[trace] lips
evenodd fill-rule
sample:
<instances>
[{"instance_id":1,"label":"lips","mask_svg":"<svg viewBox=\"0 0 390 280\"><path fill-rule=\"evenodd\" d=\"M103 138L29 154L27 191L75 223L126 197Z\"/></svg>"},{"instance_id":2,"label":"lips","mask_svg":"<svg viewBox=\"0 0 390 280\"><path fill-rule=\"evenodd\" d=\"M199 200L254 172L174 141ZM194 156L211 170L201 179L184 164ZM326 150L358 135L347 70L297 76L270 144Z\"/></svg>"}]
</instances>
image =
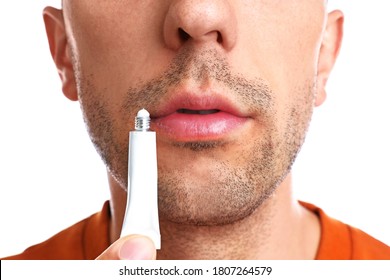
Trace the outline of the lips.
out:
<instances>
[{"instance_id":1,"label":"lips","mask_svg":"<svg viewBox=\"0 0 390 280\"><path fill-rule=\"evenodd\" d=\"M152 115L152 123L159 136L168 138L174 141L183 142L203 141L222 140L229 137L233 133L241 127L248 121L248 117L239 110L231 101L216 94L212 95L207 95L184 94L177 95L166 103Z\"/></svg>"}]
</instances>

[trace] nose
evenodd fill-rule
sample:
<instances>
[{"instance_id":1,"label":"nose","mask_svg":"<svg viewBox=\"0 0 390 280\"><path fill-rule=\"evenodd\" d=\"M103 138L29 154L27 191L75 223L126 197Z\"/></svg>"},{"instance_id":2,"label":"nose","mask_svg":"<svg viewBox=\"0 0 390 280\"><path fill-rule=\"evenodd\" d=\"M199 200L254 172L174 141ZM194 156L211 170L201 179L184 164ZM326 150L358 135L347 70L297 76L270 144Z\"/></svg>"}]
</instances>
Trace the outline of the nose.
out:
<instances>
[{"instance_id":1,"label":"nose","mask_svg":"<svg viewBox=\"0 0 390 280\"><path fill-rule=\"evenodd\" d=\"M166 46L173 50L178 50L185 44L190 42L197 43L214 43L219 45L226 50L232 49L235 45L237 34L237 21L235 16L233 7L228 3L231 1L221 0L177 0L172 2L166 15L164 26L164 38Z\"/></svg>"}]
</instances>

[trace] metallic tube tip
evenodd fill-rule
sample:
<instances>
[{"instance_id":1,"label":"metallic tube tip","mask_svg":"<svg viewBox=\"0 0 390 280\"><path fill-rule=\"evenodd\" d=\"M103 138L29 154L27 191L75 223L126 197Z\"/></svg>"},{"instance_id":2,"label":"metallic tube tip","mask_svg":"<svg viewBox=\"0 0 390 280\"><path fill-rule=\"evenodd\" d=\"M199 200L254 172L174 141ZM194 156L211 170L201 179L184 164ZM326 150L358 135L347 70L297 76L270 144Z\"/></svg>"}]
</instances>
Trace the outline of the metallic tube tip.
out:
<instances>
[{"instance_id":1,"label":"metallic tube tip","mask_svg":"<svg viewBox=\"0 0 390 280\"><path fill-rule=\"evenodd\" d=\"M149 112L145 109L141 109L140 112L139 110L135 119L135 130L138 131L146 131L150 130L150 116Z\"/></svg>"}]
</instances>

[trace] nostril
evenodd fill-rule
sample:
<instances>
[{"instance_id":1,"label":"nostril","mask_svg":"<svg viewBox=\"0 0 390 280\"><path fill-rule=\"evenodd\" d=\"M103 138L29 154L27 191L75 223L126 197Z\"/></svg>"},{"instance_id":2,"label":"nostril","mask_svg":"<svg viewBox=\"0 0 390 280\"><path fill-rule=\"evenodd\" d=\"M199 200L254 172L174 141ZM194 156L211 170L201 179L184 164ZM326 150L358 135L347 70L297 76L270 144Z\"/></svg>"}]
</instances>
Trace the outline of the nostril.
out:
<instances>
[{"instance_id":1,"label":"nostril","mask_svg":"<svg viewBox=\"0 0 390 280\"><path fill-rule=\"evenodd\" d=\"M218 43L221 44L223 43L223 40L221 32L218 31L217 40Z\"/></svg>"},{"instance_id":2,"label":"nostril","mask_svg":"<svg viewBox=\"0 0 390 280\"><path fill-rule=\"evenodd\" d=\"M184 29L180 28L178 28L178 35L181 41L184 42L185 42L192 38L190 34L185 31ZM222 44L223 42L223 40L221 32L217 31L217 39L216 39L218 43Z\"/></svg>"},{"instance_id":3,"label":"nostril","mask_svg":"<svg viewBox=\"0 0 390 280\"><path fill-rule=\"evenodd\" d=\"M181 28L179 28L178 31L179 36L180 40L182 40L184 42L190 39L191 37L188 33Z\"/></svg>"}]
</instances>

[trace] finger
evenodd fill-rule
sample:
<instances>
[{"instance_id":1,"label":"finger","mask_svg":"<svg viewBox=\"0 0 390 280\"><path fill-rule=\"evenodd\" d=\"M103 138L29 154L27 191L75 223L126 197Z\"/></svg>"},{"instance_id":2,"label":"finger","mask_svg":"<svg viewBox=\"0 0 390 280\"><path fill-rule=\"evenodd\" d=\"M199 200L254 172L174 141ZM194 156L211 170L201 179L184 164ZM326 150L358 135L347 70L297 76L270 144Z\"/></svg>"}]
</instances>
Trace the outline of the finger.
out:
<instances>
[{"instance_id":1,"label":"finger","mask_svg":"<svg viewBox=\"0 0 390 280\"><path fill-rule=\"evenodd\" d=\"M156 250L153 241L147 237L139 235L131 235L120 239L115 242L100 255L96 260L156 260Z\"/></svg>"}]
</instances>

